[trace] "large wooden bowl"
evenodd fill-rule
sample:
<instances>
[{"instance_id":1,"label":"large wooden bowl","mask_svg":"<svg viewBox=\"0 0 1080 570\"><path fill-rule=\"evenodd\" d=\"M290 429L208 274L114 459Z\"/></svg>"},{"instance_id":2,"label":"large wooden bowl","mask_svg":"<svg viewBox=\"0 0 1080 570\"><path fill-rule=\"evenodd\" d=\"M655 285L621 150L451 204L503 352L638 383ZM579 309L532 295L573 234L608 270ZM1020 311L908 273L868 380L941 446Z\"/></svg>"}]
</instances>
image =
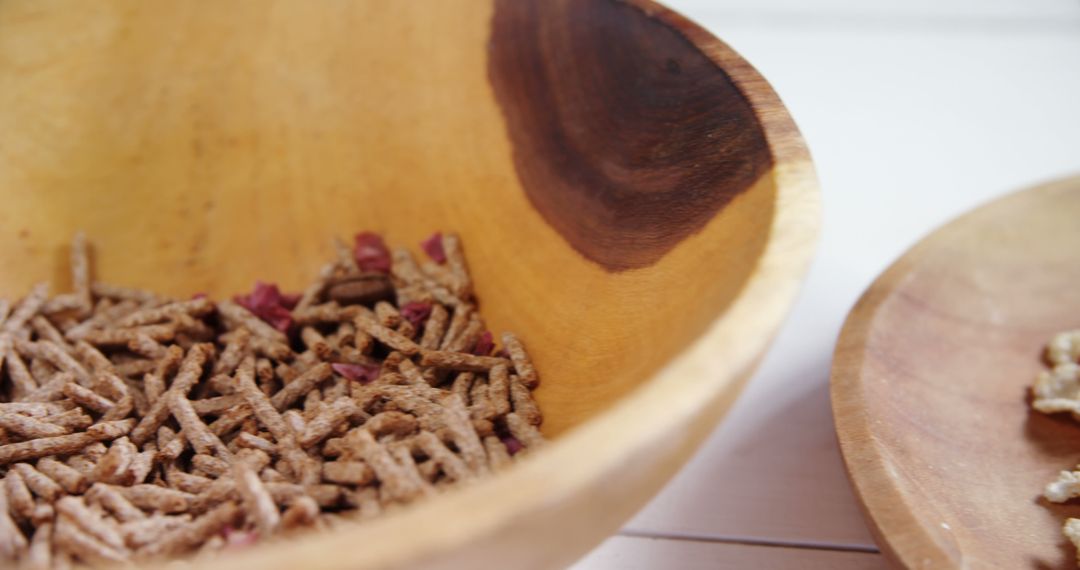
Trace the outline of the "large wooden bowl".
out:
<instances>
[{"instance_id":1,"label":"large wooden bowl","mask_svg":"<svg viewBox=\"0 0 1080 570\"><path fill-rule=\"evenodd\" d=\"M552 567L570 562L613 531L660 487L713 428L756 363L788 307L811 254L818 221L817 191L808 152L782 105L765 81L733 51L692 23L650 1L410 0L188 2L7 0L0 6L0 291L11 296L44 277L64 286L62 245L78 227L92 238L100 278L180 294L237 292L259 277L294 289L311 278L328 252L328 238L367 228L385 233L390 242L414 243L436 228L462 233L485 315L496 330L517 330L531 349L544 380L538 394L554 444L507 474L368 524L258 548L207 565L221 568Z\"/></svg>"},{"instance_id":2,"label":"large wooden bowl","mask_svg":"<svg viewBox=\"0 0 1080 570\"><path fill-rule=\"evenodd\" d=\"M1067 417L1044 415L1030 410L1028 390L1041 369L1043 348L1053 334L1080 326L1080 178L1072 178L1005 197L961 217L924 239L878 278L850 314L837 347L832 376L832 398L838 436L850 478L884 553L898 567L916 569L1076 569L1076 553L1060 531L1066 517L1080 517L1080 505L1053 505L1040 498L1043 488L1062 470L1074 468L1080 455L1080 424Z\"/></svg>"}]
</instances>

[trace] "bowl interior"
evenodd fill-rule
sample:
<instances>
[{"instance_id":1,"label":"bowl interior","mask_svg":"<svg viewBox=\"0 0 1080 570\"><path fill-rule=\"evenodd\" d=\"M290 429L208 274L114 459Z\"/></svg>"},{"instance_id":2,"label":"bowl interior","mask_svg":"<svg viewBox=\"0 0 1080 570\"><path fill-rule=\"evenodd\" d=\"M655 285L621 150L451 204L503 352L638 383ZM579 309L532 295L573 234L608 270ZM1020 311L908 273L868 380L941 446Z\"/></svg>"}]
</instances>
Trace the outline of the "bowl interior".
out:
<instances>
[{"instance_id":1,"label":"bowl interior","mask_svg":"<svg viewBox=\"0 0 1080 570\"><path fill-rule=\"evenodd\" d=\"M725 73L676 30L652 19L645 3L436 0L401 2L232 2L213 6L123 0L43 3L13 0L0 6L0 295L20 295L34 282L50 278L59 290L67 286L64 248L74 230L85 229L93 244L98 279L186 296L200 291L223 297L244 290L257 278L300 289L330 254L329 239L366 229L382 232L392 244L415 244L435 229L461 233L485 316L494 331L515 330L524 338L545 381L537 394L546 415L545 431L552 436L582 422L643 381L700 334L731 303L751 274L769 236L775 193L769 150L750 106Z\"/></svg>"}]
</instances>

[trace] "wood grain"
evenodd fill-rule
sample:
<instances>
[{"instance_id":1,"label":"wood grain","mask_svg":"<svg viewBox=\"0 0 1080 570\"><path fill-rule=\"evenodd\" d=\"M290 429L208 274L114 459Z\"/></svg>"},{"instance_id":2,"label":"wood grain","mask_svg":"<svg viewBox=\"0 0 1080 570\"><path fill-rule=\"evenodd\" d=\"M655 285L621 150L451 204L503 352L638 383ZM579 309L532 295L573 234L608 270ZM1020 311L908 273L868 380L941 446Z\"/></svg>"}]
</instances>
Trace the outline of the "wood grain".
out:
<instances>
[{"instance_id":1,"label":"wood grain","mask_svg":"<svg viewBox=\"0 0 1080 570\"><path fill-rule=\"evenodd\" d=\"M246 289L255 278L277 282L290 291L311 279L332 238L363 229L381 231L391 243L415 244L436 228L461 233L486 319L492 329L520 332L544 380L538 394L554 444L508 474L367 524L207 561L208 567L292 568L317 563L322 567L549 567L568 563L615 529L672 475L725 413L789 306L810 256L818 221L816 184L805 146L775 94L748 64L715 38L670 11L643 1L635 3L653 22L677 33L726 73L756 112L773 167L648 267L615 273L582 255L537 211L520 182L503 104L496 100L488 73L494 4L470 0L301 2L296 1L156 3L128 0L36 2L0 1L0 194L0 293L18 294L34 281L62 275L64 246L74 230L84 228L94 243L99 278L185 296L200 290L220 296ZM629 69L648 93L657 75ZM577 11L612 0L567 4ZM727 193L721 185L699 191Z\"/></svg>"},{"instance_id":2,"label":"wood grain","mask_svg":"<svg viewBox=\"0 0 1080 570\"><path fill-rule=\"evenodd\" d=\"M902 568L1074 568L1076 556L1059 533L1065 516L1080 516L1080 506L1048 505L1039 497L1043 488L1060 470L1073 466L1080 451L1080 427L1070 420L1029 411L1027 390L1041 366L1041 349L1053 333L1080 325L1080 251L1074 245L1080 242L1080 177L1046 185L996 201L954 221L917 244L878 279L851 312L838 345L833 370L833 404L840 443L849 474L883 551Z\"/></svg>"},{"instance_id":3,"label":"wood grain","mask_svg":"<svg viewBox=\"0 0 1080 570\"><path fill-rule=\"evenodd\" d=\"M543 217L581 254L610 270L641 268L655 263L687 236L698 231L735 197L746 190L771 166L771 155L749 102L723 70L673 28L649 16L642 8L626 2L561 0L496 0L492 30L489 76L506 119L517 174L529 199Z\"/></svg>"}]
</instances>

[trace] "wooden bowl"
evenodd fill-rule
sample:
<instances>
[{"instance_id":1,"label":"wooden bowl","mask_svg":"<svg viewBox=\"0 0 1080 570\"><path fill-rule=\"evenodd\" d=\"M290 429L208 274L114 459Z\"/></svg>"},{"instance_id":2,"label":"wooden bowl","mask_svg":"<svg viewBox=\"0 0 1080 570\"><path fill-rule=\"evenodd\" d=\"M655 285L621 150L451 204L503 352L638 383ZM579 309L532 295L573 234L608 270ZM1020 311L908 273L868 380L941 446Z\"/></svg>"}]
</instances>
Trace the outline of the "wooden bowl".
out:
<instances>
[{"instance_id":1,"label":"wooden bowl","mask_svg":"<svg viewBox=\"0 0 1080 570\"><path fill-rule=\"evenodd\" d=\"M1062 469L1072 469L1080 455L1080 425L1066 417L1049 417L1030 410L1028 390L1042 365L1043 347L1055 332L1080 327L1080 177L1008 196L957 219L920 242L877 279L854 308L845 325L836 352L832 376L832 400L838 436L850 478L883 552L899 567L945 569L1008 568L1076 568L1075 550L1060 533L1066 516L1080 517L1078 505L1052 505L1039 498L1043 489Z\"/></svg>"},{"instance_id":2,"label":"wooden bowl","mask_svg":"<svg viewBox=\"0 0 1080 570\"><path fill-rule=\"evenodd\" d=\"M179 294L234 294L261 277L293 290L310 279L328 253L328 238L362 229L381 231L391 243L415 243L436 228L461 233L486 317L495 330L517 330L531 350L544 381L538 393L553 444L507 474L365 525L294 539L205 563L207 568L552 567L569 563L613 531L663 484L716 425L786 312L809 260L819 218L813 169L800 136L774 92L747 62L702 29L651 1L454 0L200 3L131 0L38 2L13 0L0 5L0 293L16 294L43 277L63 285L63 245L79 227L93 239L99 278Z\"/></svg>"}]
</instances>

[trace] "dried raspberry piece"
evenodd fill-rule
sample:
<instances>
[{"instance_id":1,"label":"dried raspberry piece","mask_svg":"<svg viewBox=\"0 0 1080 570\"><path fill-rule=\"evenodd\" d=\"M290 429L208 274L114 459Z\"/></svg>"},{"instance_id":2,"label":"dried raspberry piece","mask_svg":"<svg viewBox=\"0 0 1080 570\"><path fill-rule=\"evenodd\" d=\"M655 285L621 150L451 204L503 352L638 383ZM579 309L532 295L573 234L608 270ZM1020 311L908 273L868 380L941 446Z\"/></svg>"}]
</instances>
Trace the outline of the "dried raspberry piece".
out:
<instances>
[{"instance_id":1,"label":"dried raspberry piece","mask_svg":"<svg viewBox=\"0 0 1080 570\"><path fill-rule=\"evenodd\" d=\"M400 310L401 316L409 322L413 327L418 329L430 316L432 310L432 306L429 302L413 301L404 305Z\"/></svg>"},{"instance_id":2,"label":"dried raspberry piece","mask_svg":"<svg viewBox=\"0 0 1080 570\"><path fill-rule=\"evenodd\" d=\"M474 346L471 352L476 355L483 356L489 356L494 347L493 336L490 331L484 331Z\"/></svg>"},{"instance_id":3,"label":"dried raspberry piece","mask_svg":"<svg viewBox=\"0 0 1080 570\"><path fill-rule=\"evenodd\" d=\"M252 291L249 295L239 295L233 298L239 304L279 331L287 332L292 324L290 309L299 301L299 296L282 294L275 284L267 284L257 280Z\"/></svg>"},{"instance_id":4,"label":"dried raspberry piece","mask_svg":"<svg viewBox=\"0 0 1080 570\"><path fill-rule=\"evenodd\" d=\"M227 526L222 530L222 535L226 542L227 548L231 548L242 549L253 545L258 542L259 537L257 532L249 530L242 530Z\"/></svg>"},{"instance_id":5,"label":"dried raspberry piece","mask_svg":"<svg viewBox=\"0 0 1080 570\"><path fill-rule=\"evenodd\" d=\"M379 376L380 370L379 366L374 366L361 364L339 363L332 363L331 368L338 374L350 380L359 382L362 384L367 384L373 381Z\"/></svg>"},{"instance_id":6,"label":"dried raspberry piece","mask_svg":"<svg viewBox=\"0 0 1080 570\"><path fill-rule=\"evenodd\" d=\"M443 244L443 237L441 232L436 232L420 243L421 247L430 258L437 263L442 264L446 263L447 259Z\"/></svg>"},{"instance_id":7,"label":"dried raspberry piece","mask_svg":"<svg viewBox=\"0 0 1080 570\"><path fill-rule=\"evenodd\" d=\"M505 446L508 453L512 456L524 449L524 445L515 437L509 435L500 437L500 439Z\"/></svg>"},{"instance_id":8,"label":"dried raspberry piece","mask_svg":"<svg viewBox=\"0 0 1080 570\"><path fill-rule=\"evenodd\" d=\"M354 257L360 269L366 271L375 271L385 273L389 273L391 266L391 258L390 253L381 236L372 232L361 232L355 235Z\"/></svg>"}]
</instances>

